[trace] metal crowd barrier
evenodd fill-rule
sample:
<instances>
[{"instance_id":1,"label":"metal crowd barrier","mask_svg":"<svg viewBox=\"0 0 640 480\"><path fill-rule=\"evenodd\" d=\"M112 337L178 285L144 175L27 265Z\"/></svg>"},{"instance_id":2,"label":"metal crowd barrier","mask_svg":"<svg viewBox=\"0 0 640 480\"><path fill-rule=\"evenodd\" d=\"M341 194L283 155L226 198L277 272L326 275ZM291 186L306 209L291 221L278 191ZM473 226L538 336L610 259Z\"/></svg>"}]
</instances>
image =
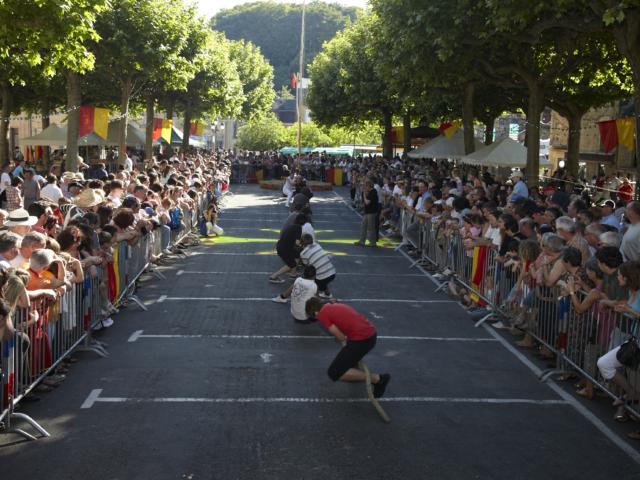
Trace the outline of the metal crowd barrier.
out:
<instances>
[{"instance_id":1,"label":"metal crowd barrier","mask_svg":"<svg viewBox=\"0 0 640 480\"><path fill-rule=\"evenodd\" d=\"M135 295L135 287L140 276L147 271L162 277L151 261L162 255L160 228L141 237L134 246L122 242L114 248L114 258L111 264L97 267L97 275L92 276L87 273L83 281L75 284L55 301L36 300L27 308L17 309L12 318L16 333L11 339L0 342L0 431L18 433L31 440L38 438L15 425L18 421L24 421L33 427L41 436L48 437L49 433L32 418L15 410L16 405L54 372L67 357L78 351L91 351L103 357L108 355L105 344L92 338L93 328L108 316L107 301L117 306L127 301L132 301L146 311L146 307ZM200 200L194 211L185 211L183 220L184 228L171 232L170 246L180 242L198 226L198 222L210 198L206 193Z\"/></svg>"},{"instance_id":2,"label":"metal crowd barrier","mask_svg":"<svg viewBox=\"0 0 640 480\"><path fill-rule=\"evenodd\" d=\"M568 293L560 288L535 285L532 281L527 281L516 290L518 275L514 270L497 261L497 249L490 247L470 247L458 232L448 233L445 227L427 220L420 225L418 237L411 235L413 224L417 221L412 213L402 210L399 227L403 237L401 245L411 245L421 252L420 260L431 263L449 274L454 281L468 289L471 297L478 305L487 307L489 313L477 322L476 327L493 317L504 319L532 337L536 343L554 359L554 367L543 372L540 377L543 382L554 374L577 373L613 398L619 398L622 393L616 385L603 379L597 367L598 358L620 345L628 338L640 335L640 322L634 318L614 311L596 301L585 313L579 313L574 306ZM633 391L628 393L636 398L640 397L640 372L623 367L622 371ZM638 402L628 402L625 407L636 415L640 415L640 406ZM585 292L579 292L580 298L584 298Z\"/></svg>"}]
</instances>

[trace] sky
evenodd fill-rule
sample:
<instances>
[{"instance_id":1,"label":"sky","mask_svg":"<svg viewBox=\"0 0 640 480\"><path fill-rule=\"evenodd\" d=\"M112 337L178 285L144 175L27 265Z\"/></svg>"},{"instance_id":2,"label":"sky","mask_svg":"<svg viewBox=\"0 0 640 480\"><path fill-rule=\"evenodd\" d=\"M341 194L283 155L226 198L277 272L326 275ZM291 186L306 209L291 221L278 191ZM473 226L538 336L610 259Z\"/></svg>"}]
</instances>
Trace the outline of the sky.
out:
<instances>
[{"instance_id":1,"label":"sky","mask_svg":"<svg viewBox=\"0 0 640 480\"><path fill-rule=\"evenodd\" d=\"M221 10L233 7L240 4L253 2L257 0L193 0L200 5L199 6L200 14L210 17L214 15ZM365 7L367 4L367 0L335 0L328 3L338 3L347 6ZM302 0L274 0L278 3L303 3Z\"/></svg>"}]
</instances>

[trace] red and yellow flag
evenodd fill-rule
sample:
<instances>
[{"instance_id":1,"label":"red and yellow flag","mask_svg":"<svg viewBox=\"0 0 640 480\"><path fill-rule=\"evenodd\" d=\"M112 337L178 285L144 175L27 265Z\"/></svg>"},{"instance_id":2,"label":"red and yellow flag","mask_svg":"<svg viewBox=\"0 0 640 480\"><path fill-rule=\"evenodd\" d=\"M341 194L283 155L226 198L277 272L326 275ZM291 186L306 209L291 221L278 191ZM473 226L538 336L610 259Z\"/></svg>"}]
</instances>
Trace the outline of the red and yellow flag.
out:
<instances>
[{"instance_id":1,"label":"red and yellow flag","mask_svg":"<svg viewBox=\"0 0 640 480\"><path fill-rule=\"evenodd\" d=\"M192 122L190 128L190 135L195 136L203 136L203 132L204 126L201 122Z\"/></svg>"},{"instance_id":2,"label":"red and yellow flag","mask_svg":"<svg viewBox=\"0 0 640 480\"><path fill-rule=\"evenodd\" d=\"M173 120L169 120L160 118L154 118L153 131L153 141L157 141L159 139L164 139L167 143L171 143L172 121Z\"/></svg>"},{"instance_id":3,"label":"red and yellow flag","mask_svg":"<svg viewBox=\"0 0 640 480\"><path fill-rule=\"evenodd\" d=\"M109 109L99 108L92 106L80 106L80 122L79 137L83 137L91 133L94 133L105 140L108 135Z\"/></svg>"}]
</instances>

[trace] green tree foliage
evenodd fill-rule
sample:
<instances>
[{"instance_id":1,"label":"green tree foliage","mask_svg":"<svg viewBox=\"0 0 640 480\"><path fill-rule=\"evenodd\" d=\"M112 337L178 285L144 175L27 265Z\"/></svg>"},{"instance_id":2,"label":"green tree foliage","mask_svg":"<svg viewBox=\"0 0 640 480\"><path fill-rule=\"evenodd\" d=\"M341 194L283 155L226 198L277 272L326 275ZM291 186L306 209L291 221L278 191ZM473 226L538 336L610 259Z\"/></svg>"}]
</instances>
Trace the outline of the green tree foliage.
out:
<instances>
[{"instance_id":1,"label":"green tree foliage","mask_svg":"<svg viewBox=\"0 0 640 480\"><path fill-rule=\"evenodd\" d=\"M237 140L237 147L241 149L252 151L270 151L277 150L285 146L287 142L287 132L285 127L273 114L269 114L250 122L241 127L238 131Z\"/></svg>"},{"instance_id":2,"label":"green tree foliage","mask_svg":"<svg viewBox=\"0 0 640 480\"><path fill-rule=\"evenodd\" d=\"M108 94L118 91L120 114L124 120L120 122L120 161L124 160L126 152L126 129L131 98L136 96L152 78L162 78L167 86L176 89L184 89L195 73L196 64L181 54L186 47L190 29L196 21L194 8L186 8L181 0L110 0L108 9L99 16L96 27L102 39L95 47L96 61L96 77L101 79L105 85L104 92Z\"/></svg>"},{"instance_id":3,"label":"green tree foliage","mask_svg":"<svg viewBox=\"0 0 640 480\"><path fill-rule=\"evenodd\" d=\"M389 84L389 77L380 70L374 39L379 25L378 16L368 15L359 19L356 23L325 44L323 51L317 56L310 68L312 83L307 100L315 121L325 126L338 125L350 127L365 121L372 121L382 123L385 132L383 143L385 156L391 157L390 135L394 113L401 111L401 101Z\"/></svg>"},{"instance_id":4,"label":"green tree foliage","mask_svg":"<svg viewBox=\"0 0 640 480\"><path fill-rule=\"evenodd\" d=\"M273 68L261 53L259 48L249 42L239 40L230 42L229 48L230 56L237 69L243 92L243 101L238 119L250 120L263 115L271 109L275 96L273 81L274 75Z\"/></svg>"},{"instance_id":5,"label":"green tree foliage","mask_svg":"<svg viewBox=\"0 0 640 480\"><path fill-rule=\"evenodd\" d=\"M330 147L335 145L331 137L320 127L314 123L306 123L301 125L301 147L307 147L311 148L320 147ZM286 133L285 138L287 146L298 146L298 125L292 125L286 129Z\"/></svg>"},{"instance_id":6,"label":"green tree foliage","mask_svg":"<svg viewBox=\"0 0 640 480\"><path fill-rule=\"evenodd\" d=\"M210 21L213 28L226 34L227 38L234 40L246 40L259 47L263 54L274 67L276 89L289 84L293 72L298 71L298 62L302 8L300 4L279 4L272 2L253 2L222 11ZM358 9L320 2L313 2L307 5L306 20L307 25L306 34L305 57L310 64L322 48L323 43L330 40L356 18Z\"/></svg>"},{"instance_id":7,"label":"green tree foliage","mask_svg":"<svg viewBox=\"0 0 640 480\"><path fill-rule=\"evenodd\" d=\"M0 34L0 87L2 91L2 118L6 119L13 110L17 110L22 106L12 98L13 88L39 76L46 79L62 69L81 73L93 68L94 57L86 46L90 41L98 39L94 26L97 14L104 8L105 0L69 0L57 1L47 0L39 1L5 0L0 3L0 24L2 28ZM0 124L0 162L4 162L8 159L7 140L7 122L3 120Z\"/></svg>"}]
</instances>

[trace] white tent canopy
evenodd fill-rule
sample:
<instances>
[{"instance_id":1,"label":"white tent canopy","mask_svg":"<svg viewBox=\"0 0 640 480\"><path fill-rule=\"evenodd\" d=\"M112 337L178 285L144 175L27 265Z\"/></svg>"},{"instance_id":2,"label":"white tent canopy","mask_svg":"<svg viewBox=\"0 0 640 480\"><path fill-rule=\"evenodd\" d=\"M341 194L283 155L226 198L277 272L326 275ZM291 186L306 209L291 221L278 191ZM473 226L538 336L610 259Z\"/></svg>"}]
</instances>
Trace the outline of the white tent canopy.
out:
<instances>
[{"instance_id":1,"label":"white tent canopy","mask_svg":"<svg viewBox=\"0 0 640 480\"><path fill-rule=\"evenodd\" d=\"M67 124L60 125L52 124L37 135L21 140L21 144L27 146L48 146L53 147L66 145L67 141ZM114 120L109 123L107 140L103 139L94 133L91 133L80 138L77 143L81 146L98 146L119 145L119 130L120 120ZM127 127L127 146L143 146L145 143L145 137L144 132L129 124Z\"/></svg>"},{"instance_id":2,"label":"white tent canopy","mask_svg":"<svg viewBox=\"0 0 640 480\"><path fill-rule=\"evenodd\" d=\"M465 156L464 139L463 129L459 129L451 138L441 135L415 150L408 153L408 157L417 159L428 158L442 158L459 159ZM474 139L476 149L482 148L482 144L476 139Z\"/></svg>"},{"instance_id":3,"label":"white tent canopy","mask_svg":"<svg viewBox=\"0 0 640 480\"><path fill-rule=\"evenodd\" d=\"M490 145L482 147L471 154L463 157L461 161L465 163L483 166L494 167L516 167L525 168L527 163L527 148L518 142L508 137L506 137L495 142ZM549 166L551 162L545 157L540 157L540 166Z\"/></svg>"}]
</instances>

